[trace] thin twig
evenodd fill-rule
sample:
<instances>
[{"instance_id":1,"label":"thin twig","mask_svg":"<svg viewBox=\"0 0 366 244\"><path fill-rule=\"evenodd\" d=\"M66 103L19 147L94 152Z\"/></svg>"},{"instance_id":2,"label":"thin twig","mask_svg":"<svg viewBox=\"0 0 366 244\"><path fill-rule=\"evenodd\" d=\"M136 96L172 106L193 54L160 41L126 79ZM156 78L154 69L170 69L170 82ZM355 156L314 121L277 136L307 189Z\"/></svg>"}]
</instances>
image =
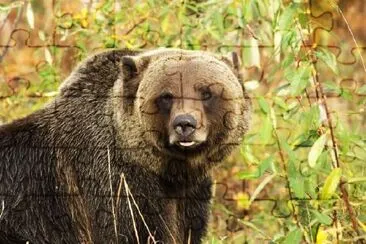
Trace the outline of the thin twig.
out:
<instances>
[{"instance_id":1,"label":"thin twig","mask_svg":"<svg viewBox=\"0 0 366 244\"><path fill-rule=\"evenodd\" d=\"M135 223L133 211L130 199L130 195L131 197L131 198L135 207L136 207L138 213L147 231L148 231L149 237L150 238L152 239L153 243L157 243L157 242L151 232L145 220L143 215L140 210L138 205L135 200L129 188L125 177L123 173L123 178L125 190L127 195L127 200L130 210L133 222L133 224L136 236L138 242L139 244L139 239L137 230L136 225L136 221Z\"/></svg>"},{"instance_id":2,"label":"thin twig","mask_svg":"<svg viewBox=\"0 0 366 244\"><path fill-rule=\"evenodd\" d=\"M137 27L144 22L147 18L146 17L141 19L131 27L124 32L123 35L127 35L131 32Z\"/></svg>"},{"instance_id":3,"label":"thin twig","mask_svg":"<svg viewBox=\"0 0 366 244\"><path fill-rule=\"evenodd\" d=\"M357 42L352 30L351 30L350 26L341 9L339 7L337 8L342 17L346 24L347 28L350 33L355 44L359 54L362 65L365 72L366 72L366 68L364 60L360 50L360 48Z\"/></svg>"},{"instance_id":4,"label":"thin twig","mask_svg":"<svg viewBox=\"0 0 366 244\"><path fill-rule=\"evenodd\" d=\"M166 223L164 219L161 215L160 213L159 216L161 220L164 225L164 226L167 230L172 239L174 244L175 244L177 243L173 234L169 228L169 227Z\"/></svg>"},{"instance_id":5,"label":"thin twig","mask_svg":"<svg viewBox=\"0 0 366 244\"><path fill-rule=\"evenodd\" d=\"M115 209L113 197L113 188L112 184L111 169L111 163L110 154L109 145L107 149L108 161L108 168L109 182L110 188L111 200L111 204L113 219L114 229L116 237L116 241L118 244L118 236L117 219L117 215Z\"/></svg>"},{"instance_id":6,"label":"thin twig","mask_svg":"<svg viewBox=\"0 0 366 244\"><path fill-rule=\"evenodd\" d=\"M139 244L140 243L139 239L139 235L137 229L135 218L132 207L131 202L129 198L129 188L126 181L123 173L122 172L122 176L126 193L128 206L129 208L132 220L134 231L137 243ZM150 235L150 232L149 233Z\"/></svg>"}]
</instances>

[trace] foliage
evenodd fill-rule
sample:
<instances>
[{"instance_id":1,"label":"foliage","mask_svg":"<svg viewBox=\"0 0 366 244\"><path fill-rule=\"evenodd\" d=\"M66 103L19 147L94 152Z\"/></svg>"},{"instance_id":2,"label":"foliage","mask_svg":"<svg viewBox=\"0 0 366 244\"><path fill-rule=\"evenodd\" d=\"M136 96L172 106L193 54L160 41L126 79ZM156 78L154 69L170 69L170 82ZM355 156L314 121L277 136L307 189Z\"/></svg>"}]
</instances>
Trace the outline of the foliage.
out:
<instances>
[{"instance_id":1,"label":"foliage","mask_svg":"<svg viewBox=\"0 0 366 244\"><path fill-rule=\"evenodd\" d=\"M266 241L285 243L330 243L338 241L352 242L365 237L366 225L365 197L366 183L366 154L365 121L365 84L354 90L344 85L349 69L353 69L350 76L363 72L359 66L340 67L338 57L328 45L329 39L340 39L329 29L322 34L317 33L318 17L311 11L334 13L338 7L334 4L324 10L320 0L314 8L309 1L265 0L237 0L229 1L207 0L167 1L159 0L137 1L117 1L107 0L87 3L57 1L51 12L47 1L33 0L26 6L20 1L0 5L0 13L7 17L24 8L25 17L21 24L31 31L37 47L18 46L4 58L0 72L0 118L4 122L20 117L37 109L52 97L61 81L82 58L97 50L116 47L137 49L159 47L177 47L187 49L203 49L225 54L230 51L237 51L242 58L242 69L244 84L252 98L253 108L252 126L239 151L224 164L225 171L216 172L217 190L207 243L254 243ZM55 28L44 23L43 19L53 19ZM21 37L17 35L12 38L20 44ZM18 55L24 56L24 60L19 60ZM349 40L348 46L355 45Z\"/></svg>"}]
</instances>

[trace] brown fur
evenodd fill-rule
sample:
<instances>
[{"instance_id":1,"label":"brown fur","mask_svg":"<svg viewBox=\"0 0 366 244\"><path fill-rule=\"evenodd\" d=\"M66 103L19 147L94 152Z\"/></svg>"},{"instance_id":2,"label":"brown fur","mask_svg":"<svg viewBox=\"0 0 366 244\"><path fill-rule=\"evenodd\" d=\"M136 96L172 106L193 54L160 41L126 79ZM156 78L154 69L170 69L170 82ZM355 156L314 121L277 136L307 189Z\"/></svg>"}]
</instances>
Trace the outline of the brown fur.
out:
<instances>
[{"instance_id":1,"label":"brown fur","mask_svg":"<svg viewBox=\"0 0 366 244\"><path fill-rule=\"evenodd\" d=\"M186 243L189 239L193 243L199 243L206 230L211 192L210 169L223 160L240 142L247 129L249 114L249 102L237 76L233 61L210 53L175 49L160 49L140 53L123 50L109 51L92 56L80 65L61 86L59 96L43 109L25 118L0 127L0 200L5 201L5 209L0 218L0 241L12 243L28 240L32 243L135 243L137 237L143 244L153 235L154 239L169 243ZM175 142L179 139L172 126L175 118L183 114L190 114L197 122L197 127L191 137L202 144L191 150L176 148L169 142ZM173 97L169 113L158 108L157 101L163 92L170 92ZM202 100L202 89L208 89L213 93L212 99ZM136 224L136 234L132 224ZM127 192L126 183L131 192Z\"/></svg>"}]
</instances>

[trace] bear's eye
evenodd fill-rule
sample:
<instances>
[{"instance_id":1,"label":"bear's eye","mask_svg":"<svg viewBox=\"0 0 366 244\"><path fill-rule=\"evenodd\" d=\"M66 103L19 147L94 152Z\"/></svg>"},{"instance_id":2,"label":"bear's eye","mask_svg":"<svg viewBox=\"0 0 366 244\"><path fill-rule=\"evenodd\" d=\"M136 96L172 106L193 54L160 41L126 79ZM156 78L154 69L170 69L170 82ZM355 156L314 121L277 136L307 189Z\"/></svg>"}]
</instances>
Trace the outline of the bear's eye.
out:
<instances>
[{"instance_id":1,"label":"bear's eye","mask_svg":"<svg viewBox=\"0 0 366 244\"><path fill-rule=\"evenodd\" d=\"M201 92L201 99L204 100L208 100L212 98L212 93L210 89L208 88L204 88L206 89L202 89Z\"/></svg>"},{"instance_id":2,"label":"bear's eye","mask_svg":"<svg viewBox=\"0 0 366 244\"><path fill-rule=\"evenodd\" d=\"M171 108L173 101L173 95L171 93L167 92L163 93L162 93L157 100L157 104L160 110L167 111L169 111Z\"/></svg>"}]
</instances>

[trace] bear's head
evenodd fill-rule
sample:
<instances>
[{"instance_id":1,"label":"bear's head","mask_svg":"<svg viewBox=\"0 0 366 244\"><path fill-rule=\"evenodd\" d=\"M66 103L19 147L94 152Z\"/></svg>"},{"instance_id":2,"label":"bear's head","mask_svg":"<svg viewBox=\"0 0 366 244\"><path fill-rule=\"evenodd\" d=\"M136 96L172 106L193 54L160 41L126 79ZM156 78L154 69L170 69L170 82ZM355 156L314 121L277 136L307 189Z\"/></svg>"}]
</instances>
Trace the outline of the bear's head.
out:
<instances>
[{"instance_id":1,"label":"bear's head","mask_svg":"<svg viewBox=\"0 0 366 244\"><path fill-rule=\"evenodd\" d=\"M201 51L189 51L177 49L159 49L142 53L135 56L126 56L122 57L123 109L138 115L138 120L143 132L143 137L146 142L162 153L176 158L195 159L204 157L210 161L219 161L230 152L237 145L241 143L244 134L248 127L249 111L250 103L234 67L235 63L230 58L224 57Z\"/></svg>"}]
</instances>

